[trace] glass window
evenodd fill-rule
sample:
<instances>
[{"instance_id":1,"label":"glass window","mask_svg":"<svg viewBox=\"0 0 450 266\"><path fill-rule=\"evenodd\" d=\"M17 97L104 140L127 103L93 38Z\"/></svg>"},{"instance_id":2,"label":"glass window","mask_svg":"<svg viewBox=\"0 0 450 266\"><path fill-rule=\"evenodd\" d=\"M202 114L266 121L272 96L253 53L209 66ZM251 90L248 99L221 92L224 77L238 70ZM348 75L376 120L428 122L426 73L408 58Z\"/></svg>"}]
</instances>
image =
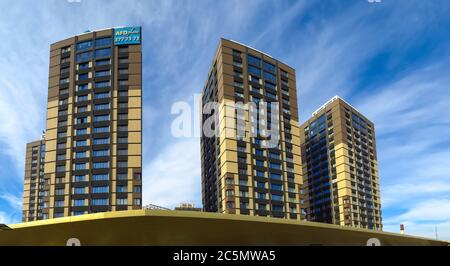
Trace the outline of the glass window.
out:
<instances>
[{"instance_id":1,"label":"glass window","mask_svg":"<svg viewBox=\"0 0 450 266\"><path fill-rule=\"evenodd\" d=\"M83 129L77 129L76 134L78 136L82 135L86 135L87 133L87 129L85 128L81 128Z\"/></svg>"},{"instance_id":2,"label":"glass window","mask_svg":"<svg viewBox=\"0 0 450 266\"><path fill-rule=\"evenodd\" d=\"M126 137L121 137L117 139L117 142L121 144L128 143L128 138Z\"/></svg>"},{"instance_id":3,"label":"glass window","mask_svg":"<svg viewBox=\"0 0 450 266\"><path fill-rule=\"evenodd\" d=\"M118 180L124 180L128 179L127 174L121 173L123 174L117 174L116 177Z\"/></svg>"},{"instance_id":4,"label":"glass window","mask_svg":"<svg viewBox=\"0 0 450 266\"><path fill-rule=\"evenodd\" d=\"M104 169L109 167L109 162L95 162L97 163L93 163L93 168L96 169Z\"/></svg>"},{"instance_id":5,"label":"glass window","mask_svg":"<svg viewBox=\"0 0 450 266\"><path fill-rule=\"evenodd\" d=\"M92 188L92 193L108 193L109 191L109 187L107 186L95 186L93 187Z\"/></svg>"},{"instance_id":6,"label":"glass window","mask_svg":"<svg viewBox=\"0 0 450 266\"><path fill-rule=\"evenodd\" d=\"M94 142L94 146L95 145L109 144L109 138L98 138L94 139L93 144Z\"/></svg>"},{"instance_id":7,"label":"glass window","mask_svg":"<svg viewBox=\"0 0 450 266\"><path fill-rule=\"evenodd\" d=\"M104 149L106 150L97 150L93 151L93 157L108 156L109 156L109 149Z\"/></svg>"},{"instance_id":8,"label":"glass window","mask_svg":"<svg viewBox=\"0 0 450 266\"><path fill-rule=\"evenodd\" d=\"M283 196L282 195L278 195L272 194L271 197L272 195L272 200L282 201L283 200Z\"/></svg>"},{"instance_id":9,"label":"glass window","mask_svg":"<svg viewBox=\"0 0 450 266\"><path fill-rule=\"evenodd\" d=\"M271 73L264 71L264 77L265 79L270 81L274 83L276 83L276 76Z\"/></svg>"},{"instance_id":10,"label":"glass window","mask_svg":"<svg viewBox=\"0 0 450 266\"><path fill-rule=\"evenodd\" d=\"M126 68L122 68L124 69L119 69L119 74L129 74L129 70Z\"/></svg>"},{"instance_id":11,"label":"glass window","mask_svg":"<svg viewBox=\"0 0 450 266\"><path fill-rule=\"evenodd\" d=\"M109 119L109 115L97 115L99 116L94 116L94 122L109 121L110 117Z\"/></svg>"},{"instance_id":12,"label":"glass window","mask_svg":"<svg viewBox=\"0 0 450 266\"><path fill-rule=\"evenodd\" d=\"M280 174L272 173L270 173L270 178L273 179L277 180L281 180L282 178Z\"/></svg>"},{"instance_id":13,"label":"glass window","mask_svg":"<svg viewBox=\"0 0 450 266\"><path fill-rule=\"evenodd\" d=\"M74 200L74 206L85 206L85 200L83 199L76 199L78 200Z\"/></svg>"},{"instance_id":14,"label":"glass window","mask_svg":"<svg viewBox=\"0 0 450 266\"><path fill-rule=\"evenodd\" d=\"M78 119L77 117L76 123L79 124L88 123L88 118L86 117L79 117Z\"/></svg>"},{"instance_id":15,"label":"glass window","mask_svg":"<svg viewBox=\"0 0 450 266\"><path fill-rule=\"evenodd\" d=\"M76 147L82 147L87 145L87 141L85 140L78 140L80 141L76 141Z\"/></svg>"},{"instance_id":16,"label":"glass window","mask_svg":"<svg viewBox=\"0 0 450 266\"><path fill-rule=\"evenodd\" d=\"M76 152L76 158L86 158L86 152Z\"/></svg>"},{"instance_id":17,"label":"glass window","mask_svg":"<svg viewBox=\"0 0 450 266\"><path fill-rule=\"evenodd\" d=\"M257 77L261 76L261 70L259 68L252 66L248 66L248 73L252 75L259 76Z\"/></svg>"},{"instance_id":18,"label":"glass window","mask_svg":"<svg viewBox=\"0 0 450 266\"><path fill-rule=\"evenodd\" d=\"M81 80L88 79L89 77L88 73L83 73L85 74L80 74L78 75L78 79Z\"/></svg>"},{"instance_id":19,"label":"glass window","mask_svg":"<svg viewBox=\"0 0 450 266\"><path fill-rule=\"evenodd\" d=\"M103 127L95 127L94 129L94 133L102 133L109 132L109 127L107 126Z\"/></svg>"},{"instance_id":20,"label":"glass window","mask_svg":"<svg viewBox=\"0 0 450 266\"><path fill-rule=\"evenodd\" d=\"M86 168L86 164L84 163L78 163L75 165L75 169L78 170L85 170Z\"/></svg>"},{"instance_id":21,"label":"glass window","mask_svg":"<svg viewBox=\"0 0 450 266\"><path fill-rule=\"evenodd\" d=\"M96 62L96 66L109 65L111 61L110 59L104 59L102 60L97 60Z\"/></svg>"},{"instance_id":22,"label":"glass window","mask_svg":"<svg viewBox=\"0 0 450 266\"><path fill-rule=\"evenodd\" d=\"M123 192L121 193L126 192L127 192L127 186L117 186L116 189L117 189L116 192Z\"/></svg>"},{"instance_id":23,"label":"glass window","mask_svg":"<svg viewBox=\"0 0 450 266\"><path fill-rule=\"evenodd\" d=\"M256 160L256 165L259 166L264 167L264 162L260 160Z\"/></svg>"},{"instance_id":24,"label":"glass window","mask_svg":"<svg viewBox=\"0 0 450 266\"><path fill-rule=\"evenodd\" d=\"M88 89L88 84L81 84L79 85L78 86L78 91L88 90L86 89Z\"/></svg>"},{"instance_id":25,"label":"glass window","mask_svg":"<svg viewBox=\"0 0 450 266\"><path fill-rule=\"evenodd\" d=\"M106 38L97 39L95 40L95 44L97 47L100 46L106 46L111 45L111 38L109 37L104 37Z\"/></svg>"},{"instance_id":26,"label":"glass window","mask_svg":"<svg viewBox=\"0 0 450 266\"><path fill-rule=\"evenodd\" d=\"M76 55L76 62L87 61L89 61L92 57L92 52L88 51L90 52L86 52L82 53Z\"/></svg>"},{"instance_id":27,"label":"glass window","mask_svg":"<svg viewBox=\"0 0 450 266\"><path fill-rule=\"evenodd\" d=\"M68 47L64 47L61 49L61 53L66 53L71 51L71 50L70 46L66 46Z\"/></svg>"},{"instance_id":28,"label":"glass window","mask_svg":"<svg viewBox=\"0 0 450 266\"><path fill-rule=\"evenodd\" d=\"M280 159L280 154L275 153L271 152L269 152L269 157L275 159Z\"/></svg>"},{"instance_id":29,"label":"glass window","mask_svg":"<svg viewBox=\"0 0 450 266\"><path fill-rule=\"evenodd\" d=\"M256 184L257 188L265 188L265 182L256 181Z\"/></svg>"},{"instance_id":30,"label":"glass window","mask_svg":"<svg viewBox=\"0 0 450 266\"><path fill-rule=\"evenodd\" d=\"M125 161L120 161L118 162L117 163L117 167L120 168L127 168L127 162Z\"/></svg>"},{"instance_id":31,"label":"glass window","mask_svg":"<svg viewBox=\"0 0 450 266\"><path fill-rule=\"evenodd\" d=\"M95 104L94 106L94 110L103 110L110 109L110 104L108 103L106 104Z\"/></svg>"},{"instance_id":32,"label":"glass window","mask_svg":"<svg viewBox=\"0 0 450 266\"><path fill-rule=\"evenodd\" d=\"M62 212L55 212L55 214L53 214L53 218L59 218L64 217L64 213Z\"/></svg>"},{"instance_id":33,"label":"glass window","mask_svg":"<svg viewBox=\"0 0 450 266\"><path fill-rule=\"evenodd\" d=\"M87 62L83 63L80 63L78 66L79 71L80 70L87 69L89 68L89 63Z\"/></svg>"},{"instance_id":34,"label":"glass window","mask_svg":"<svg viewBox=\"0 0 450 266\"><path fill-rule=\"evenodd\" d=\"M248 63L251 64L258 66L262 65L261 64L261 59L258 58L254 56L250 55L248 55L247 60L248 58Z\"/></svg>"},{"instance_id":35,"label":"glass window","mask_svg":"<svg viewBox=\"0 0 450 266\"><path fill-rule=\"evenodd\" d=\"M87 108L86 106L80 106L82 107L78 107L78 111L79 113L86 112Z\"/></svg>"},{"instance_id":36,"label":"glass window","mask_svg":"<svg viewBox=\"0 0 450 266\"><path fill-rule=\"evenodd\" d=\"M119 114L118 116L118 120L127 120L128 118L128 114Z\"/></svg>"},{"instance_id":37,"label":"glass window","mask_svg":"<svg viewBox=\"0 0 450 266\"><path fill-rule=\"evenodd\" d=\"M269 92L266 92L265 95L270 98L272 99L276 99L278 97L274 94Z\"/></svg>"},{"instance_id":38,"label":"glass window","mask_svg":"<svg viewBox=\"0 0 450 266\"><path fill-rule=\"evenodd\" d=\"M127 199L125 198L121 199L123 198L117 198L116 200L116 204L119 205L128 205Z\"/></svg>"},{"instance_id":39,"label":"glass window","mask_svg":"<svg viewBox=\"0 0 450 266\"><path fill-rule=\"evenodd\" d=\"M95 206L103 206L108 205L109 199L105 198L103 199L93 199L92 201L92 205Z\"/></svg>"},{"instance_id":40,"label":"glass window","mask_svg":"<svg viewBox=\"0 0 450 266\"><path fill-rule=\"evenodd\" d=\"M95 174L93 175L92 176L92 180L95 181L102 181L109 180L109 174Z\"/></svg>"},{"instance_id":41,"label":"glass window","mask_svg":"<svg viewBox=\"0 0 450 266\"><path fill-rule=\"evenodd\" d=\"M55 189L55 195L64 195L65 194L65 190L63 188L61 189Z\"/></svg>"},{"instance_id":42,"label":"glass window","mask_svg":"<svg viewBox=\"0 0 450 266\"><path fill-rule=\"evenodd\" d=\"M65 149L66 147L66 143L58 143L57 145L57 149Z\"/></svg>"},{"instance_id":43,"label":"glass window","mask_svg":"<svg viewBox=\"0 0 450 266\"><path fill-rule=\"evenodd\" d=\"M281 164L277 163L270 162L270 168L275 169L281 169Z\"/></svg>"},{"instance_id":44,"label":"glass window","mask_svg":"<svg viewBox=\"0 0 450 266\"><path fill-rule=\"evenodd\" d=\"M86 176L84 175L78 175L76 176L75 177L75 182L82 182L86 181Z\"/></svg>"},{"instance_id":45,"label":"glass window","mask_svg":"<svg viewBox=\"0 0 450 266\"><path fill-rule=\"evenodd\" d=\"M108 92L104 92L106 93L95 93L94 98L95 96L95 99L109 98L110 97L110 93Z\"/></svg>"},{"instance_id":46,"label":"glass window","mask_svg":"<svg viewBox=\"0 0 450 266\"><path fill-rule=\"evenodd\" d=\"M128 130L128 126L118 126L117 131L123 132L127 132Z\"/></svg>"},{"instance_id":47,"label":"glass window","mask_svg":"<svg viewBox=\"0 0 450 266\"><path fill-rule=\"evenodd\" d=\"M263 69L275 73L276 68L275 67L274 65L268 62L264 61L263 62Z\"/></svg>"},{"instance_id":48,"label":"glass window","mask_svg":"<svg viewBox=\"0 0 450 266\"><path fill-rule=\"evenodd\" d=\"M61 68L60 72L61 74L68 73L70 72L70 68L68 67L64 67L66 68Z\"/></svg>"},{"instance_id":49,"label":"glass window","mask_svg":"<svg viewBox=\"0 0 450 266\"><path fill-rule=\"evenodd\" d=\"M276 190L280 190L281 192L282 188L282 185L280 184L271 184L271 189Z\"/></svg>"},{"instance_id":50,"label":"glass window","mask_svg":"<svg viewBox=\"0 0 450 266\"><path fill-rule=\"evenodd\" d=\"M281 205L272 205L272 210L275 211L282 212L284 211L284 207Z\"/></svg>"},{"instance_id":51,"label":"glass window","mask_svg":"<svg viewBox=\"0 0 450 266\"><path fill-rule=\"evenodd\" d=\"M110 76L111 75L111 71L109 70L106 70L102 71L96 71L95 74L96 77Z\"/></svg>"},{"instance_id":52,"label":"glass window","mask_svg":"<svg viewBox=\"0 0 450 266\"><path fill-rule=\"evenodd\" d=\"M96 88L102 88L109 87L111 85L110 81L103 81L99 82L96 82L95 85Z\"/></svg>"},{"instance_id":53,"label":"glass window","mask_svg":"<svg viewBox=\"0 0 450 266\"><path fill-rule=\"evenodd\" d=\"M260 156L264 156L264 154L263 150L257 149L256 148L255 153L256 155Z\"/></svg>"},{"instance_id":54,"label":"glass window","mask_svg":"<svg viewBox=\"0 0 450 266\"><path fill-rule=\"evenodd\" d=\"M97 58L102 57L106 57L111 56L111 48L106 48L104 49L97 49L95 52L95 57Z\"/></svg>"},{"instance_id":55,"label":"glass window","mask_svg":"<svg viewBox=\"0 0 450 266\"><path fill-rule=\"evenodd\" d=\"M266 82L265 85L265 87L273 90L276 90L276 85L275 85L271 83Z\"/></svg>"},{"instance_id":56,"label":"glass window","mask_svg":"<svg viewBox=\"0 0 450 266\"><path fill-rule=\"evenodd\" d=\"M59 137L57 138L66 138L67 136L67 132L65 131L63 132L59 132L57 136Z\"/></svg>"},{"instance_id":57,"label":"glass window","mask_svg":"<svg viewBox=\"0 0 450 266\"><path fill-rule=\"evenodd\" d=\"M88 95L84 95L82 96L78 96L77 101L79 102L83 101L87 101L88 99Z\"/></svg>"},{"instance_id":58,"label":"glass window","mask_svg":"<svg viewBox=\"0 0 450 266\"><path fill-rule=\"evenodd\" d=\"M78 43L77 46L76 45L78 51L90 48L92 47L92 41L90 40L88 41L86 41Z\"/></svg>"}]
</instances>

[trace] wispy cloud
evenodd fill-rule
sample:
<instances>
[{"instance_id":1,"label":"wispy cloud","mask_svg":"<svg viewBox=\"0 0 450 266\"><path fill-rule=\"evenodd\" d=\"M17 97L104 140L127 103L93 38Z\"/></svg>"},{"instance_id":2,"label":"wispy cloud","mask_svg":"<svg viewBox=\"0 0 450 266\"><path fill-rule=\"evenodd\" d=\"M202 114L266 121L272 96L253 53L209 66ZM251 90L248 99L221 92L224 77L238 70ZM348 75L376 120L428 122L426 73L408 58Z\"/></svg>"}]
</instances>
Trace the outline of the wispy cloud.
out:
<instances>
[{"instance_id":1,"label":"wispy cloud","mask_svg":"<svg viewBox=\"0 0 450 266\"><path fill-rule=\"evenodd\" d=\"M6 201L10 204L12 208L16 209L20 209L22 206L22 198L12 194L6 193L4 194L0 194L0 199L2 199Z\"/></svg>"},{"instance_id":2,"label":"wispy cloud","mask_svg":"<svg viewBox=\"0 0 450 266\"><path fill-rule=\"evenodd\" d=\"M160 151L159 155L143 167L143 201L145 205L150 203L172 208L183 202L195 203L201 207L201 200L200 193L201 189L200 160L200 145L198 139L188 139L175 142L166 146L164 150Z\"/></svg>"},{"instance_id":3,"label":"wispy cloud","mask_svg":"<svg viewBox=\"0 0 450 266\"><path fill-rule=\"evenodd\" d=\"M431 238L435 238L435 230L437 226L439 234L438 239L450 240L450 220L449 216L450 210L450 199L442 198L434 198L436 199L426 200L416 205L411 209L398 215L389 218L384 220L385 229L396 231L398 230L400 224L405 224L406 232L409 234L426 236Z\"/></svg>"},{"instance_id":4,"label":"wispy cloud","mask_svg":"<svg viewBox=\"0 0 450 266\"><path fill-rule=\"evenodd\" d=\"M11 216L4 212L0 211L0 224L8 224L6 225L14 223L14 221L11 217Z\"/></svg>"}]
</instances>

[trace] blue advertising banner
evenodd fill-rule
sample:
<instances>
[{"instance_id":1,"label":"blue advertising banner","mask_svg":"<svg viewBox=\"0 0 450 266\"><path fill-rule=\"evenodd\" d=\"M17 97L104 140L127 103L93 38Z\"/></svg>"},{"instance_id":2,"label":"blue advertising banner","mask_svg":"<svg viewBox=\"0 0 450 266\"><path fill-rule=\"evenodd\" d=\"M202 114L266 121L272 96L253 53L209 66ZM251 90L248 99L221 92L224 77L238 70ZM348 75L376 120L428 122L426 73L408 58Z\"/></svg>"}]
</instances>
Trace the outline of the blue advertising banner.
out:
<instances>
[{"instance_id":1,"label":"blue advertising banner","mask_svg":"<svg viewBox=\"0 0 450 266\"><path fill-rule=\"evenodd\" d=\"M115 28L114 31L114 45L123 45L136 44L140 44L141 42L141 27L124 27L122 28Z\"/></svg>"}]
</instances>

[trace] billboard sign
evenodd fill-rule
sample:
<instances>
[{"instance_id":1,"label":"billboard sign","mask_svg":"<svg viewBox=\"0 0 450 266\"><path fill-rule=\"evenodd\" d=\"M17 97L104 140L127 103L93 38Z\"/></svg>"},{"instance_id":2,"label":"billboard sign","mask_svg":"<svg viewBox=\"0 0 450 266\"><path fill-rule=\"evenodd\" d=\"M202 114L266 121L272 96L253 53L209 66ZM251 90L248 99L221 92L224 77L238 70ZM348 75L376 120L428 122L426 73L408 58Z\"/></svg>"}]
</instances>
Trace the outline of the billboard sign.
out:
<instances>
[{"instance_id":1,"label":"billboard sign","mask_svg":"<svg viewBox=\"0 0 450 266\"><path fill-rule=\"evenodd\" d=\"M114 31L114 45L121 45L140 44L141 42L141 27L124 27L120 28L115 28Z\"/></svg>"}]
</instances>

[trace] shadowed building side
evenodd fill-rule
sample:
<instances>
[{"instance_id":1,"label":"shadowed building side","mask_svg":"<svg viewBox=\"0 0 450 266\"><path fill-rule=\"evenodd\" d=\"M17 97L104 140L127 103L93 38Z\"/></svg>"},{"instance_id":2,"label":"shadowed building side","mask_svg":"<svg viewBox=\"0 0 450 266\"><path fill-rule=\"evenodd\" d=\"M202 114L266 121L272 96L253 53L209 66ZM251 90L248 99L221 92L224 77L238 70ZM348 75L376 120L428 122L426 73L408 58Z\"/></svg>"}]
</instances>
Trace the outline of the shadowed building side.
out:
<instances>
[{"instance_id":1,"label":"shadowed building side","mask_svg":"<svg viewBox=\"0 0 450 266\"><path fill-rule=\"evenodd\" d=\"M260 51L231 40L221 39L213 60L203 92L202 107L207 107L209 103L219 103L218 111L203 114L202 126L215 115L218 134L212 137L202 134L201 142L202 184L202 202L205 211L233 214L267 216L298 220L305 219L303 190L302 185L298 113L295 70L287 65ZM273 148L262 145L266 139L260 126L269 124L277 126L270 138L279 140ZM279 104L277 114L271 109L261 113L260 102ZM241 108L242 114L235 107L236 102L248 106ZM259 125L257 131L252 133L251 123ZM251 113L251 104L255 105L253 113L258 112L257 119ZM273 118L270 111L274 113Z\"/></svg>"},{"instance_id":2,"label":"shadowed building side","mask_svg":"<svg viewBox=\"0 0 450 266\"><path fill-rule=\"evenodd\" d=\"M303 169L304 176L309 198L307 214L307 220L376 230L382 230L382 219L379 182L378 165L375 137L375 125L347 102L336 96L316 111L309 120L302 125L300 129Z\"/></svg>"}]
</instances>

